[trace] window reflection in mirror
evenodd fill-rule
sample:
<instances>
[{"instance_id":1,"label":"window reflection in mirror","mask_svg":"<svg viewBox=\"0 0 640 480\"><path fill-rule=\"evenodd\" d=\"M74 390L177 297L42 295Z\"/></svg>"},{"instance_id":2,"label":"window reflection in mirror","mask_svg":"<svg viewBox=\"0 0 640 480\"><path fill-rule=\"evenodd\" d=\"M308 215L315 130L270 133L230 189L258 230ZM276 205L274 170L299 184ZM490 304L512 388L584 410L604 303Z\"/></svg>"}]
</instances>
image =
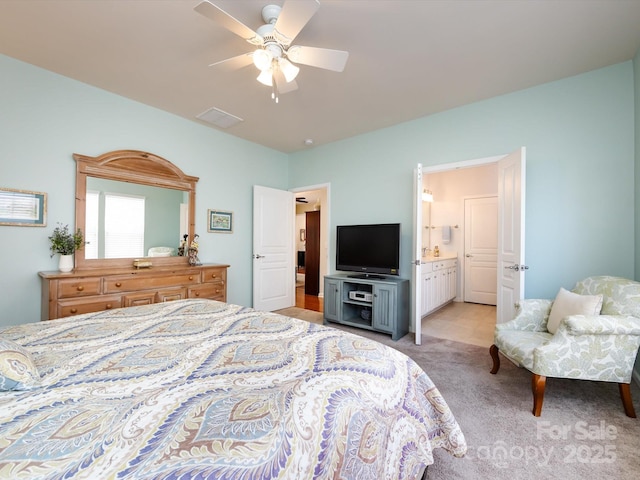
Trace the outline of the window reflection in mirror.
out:
<instances>
[{"instance_id":1,"label":"window reflection in mirror","mask_svg":"<svg viewBox=\"0 0 640 480\"><path fill-rule=\"evenodd\" d=\"M86 239L88 243L85 248L85 259L124 258L135 258L148 255L149 249L159 247L169 247L170 255L176 255L180 240L188 230L187 206L189 193L177 190L98 178L87 177L86 226Z\"/></svg>"}]
</instances>

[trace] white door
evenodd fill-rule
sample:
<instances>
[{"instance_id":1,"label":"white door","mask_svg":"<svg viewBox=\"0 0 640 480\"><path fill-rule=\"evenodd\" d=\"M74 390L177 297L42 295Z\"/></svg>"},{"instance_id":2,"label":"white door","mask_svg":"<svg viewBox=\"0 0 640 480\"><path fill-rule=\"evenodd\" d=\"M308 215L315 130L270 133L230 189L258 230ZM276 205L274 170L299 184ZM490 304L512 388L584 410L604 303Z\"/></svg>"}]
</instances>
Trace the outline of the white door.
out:
<instances>
[{"instance_id":1,"label":"white door","mask_svg":"<svg viewBox=\"0 0 640 480\"><path fill-rule=\"evenodd\" d=\"M464 301L478 304L496 305L497 275L498 229L498 202L496 196L477 198L468 198L464 200L464 219L465 223L464 238Z\"/></svg>"},{"instance_id":2,"label":"white door","mask_svg":"<svg viewBox=\"0 0 640 480\"><path fill-rule=\"evenodd\" d=\"M289 307L295 304L294 234L295 202L292 192L254 185L253 220L253 307L259 310L270 311Z\"/></svg>"},{"instance_id":3,"label":"white door","mask_svg":"<svg viewBox=\"0 0 640 480\"><path fill-rule=\"evenodd\" d=\"M524 270L529 267L524 266L525 190L525 176L526 152L523 146L520 149L506 156L498 162L498 263L497 274L498 278L497 293L497 323L506 322L513 318L515 313L515 303L524 297Z\"/></svg>"},{"instance_id":4,"label":"white door","mask_svg":"<svg viewBox=\"0 0 640 480\"><path fill-rule=\"evenodd\" d=\"M422 230L422 165L419 163L414 171L414 210L413 233L413 265L412 272L413 292L412 315L415 332L415 341L416 345L421 345L421 329L422 295L421 291L422 287L421 268Z\"/></svg>"}]
</instances>

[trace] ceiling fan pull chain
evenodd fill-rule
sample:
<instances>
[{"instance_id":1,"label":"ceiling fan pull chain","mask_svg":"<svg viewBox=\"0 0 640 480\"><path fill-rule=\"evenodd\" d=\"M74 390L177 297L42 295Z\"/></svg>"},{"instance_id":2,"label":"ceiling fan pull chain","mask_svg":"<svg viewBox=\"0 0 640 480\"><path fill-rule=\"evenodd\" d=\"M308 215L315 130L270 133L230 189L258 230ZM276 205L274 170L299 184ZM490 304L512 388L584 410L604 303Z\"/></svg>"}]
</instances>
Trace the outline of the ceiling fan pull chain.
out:
<instances>
[{"instance_id":1,"label":"ceiling fan pull chain","mask_svg":"<svg viewBox=\"0 0 640 480\"><path fill-rule=\"evenodd\" d=\"M275 77L272 77L272 99L275 101L276 105L279 101L278 94L277 84L275 80Z\"/></svg>"}]
</instances>

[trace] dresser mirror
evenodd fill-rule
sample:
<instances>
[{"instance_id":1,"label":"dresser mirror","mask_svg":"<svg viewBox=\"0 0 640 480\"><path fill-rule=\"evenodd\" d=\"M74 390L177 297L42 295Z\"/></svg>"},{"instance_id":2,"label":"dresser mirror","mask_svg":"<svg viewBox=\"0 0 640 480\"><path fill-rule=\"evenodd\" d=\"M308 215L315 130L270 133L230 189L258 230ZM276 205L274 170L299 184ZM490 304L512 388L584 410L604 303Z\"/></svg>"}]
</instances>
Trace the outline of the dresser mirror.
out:
<instances>
[{"instance_id":1,"label":"dresser mirror","mask_svg":"<svg viewBox=\"0 0 640 480\"><path fill-rule=\"evenodd\" d=\"M120 150L93 157L77 154L72 155L76 161L76 227L81 229L89 245L75 252L76 267L80 269L119 267L131 267L135 258L144 258L151 252L153 265L179 265L188 263L187 257L177 256L180 240L186 232L192 240L195 232L195 188L198 178L187 175L166 159L147 152L128 150ZM135 231L123 231L122 225L126 222L136 227ZM140 213L134 221L129 217L137 208ZM118 204L121 211L114 215L107 212L118 212ZM119 231L115 236L108 232ZM105 204L112 205L105 209Z\"/></svg>"}]
</instances>

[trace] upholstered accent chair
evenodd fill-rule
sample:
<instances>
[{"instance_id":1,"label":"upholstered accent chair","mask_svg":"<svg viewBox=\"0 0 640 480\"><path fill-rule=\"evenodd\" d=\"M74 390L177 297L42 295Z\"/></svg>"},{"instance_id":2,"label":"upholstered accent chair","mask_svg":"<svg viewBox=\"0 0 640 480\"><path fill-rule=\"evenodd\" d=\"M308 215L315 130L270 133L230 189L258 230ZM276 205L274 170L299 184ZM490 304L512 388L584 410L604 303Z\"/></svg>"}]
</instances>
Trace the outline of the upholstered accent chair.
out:
<instances>
[{"instance_id":1,"label":"upholstered accent chair","mask_svg":"<svg viewBox=\"0 0 640 480\"><path fill-rule=\"evenodd\" d=\"M640 283L622 278L607 276L588 277L578 283L571 292L562 289L554 301L529 299L520 301L515 319L496 326L493 345L489 348L493 363L492 374L496 374L500 366L499 351L520 366L532 372L533 414L540 417L547 377L578 379L618 383L624 409L627 416L636 418L631 396L630 385L633 368L640 344Z\"/></svg>"}]
</instances>

